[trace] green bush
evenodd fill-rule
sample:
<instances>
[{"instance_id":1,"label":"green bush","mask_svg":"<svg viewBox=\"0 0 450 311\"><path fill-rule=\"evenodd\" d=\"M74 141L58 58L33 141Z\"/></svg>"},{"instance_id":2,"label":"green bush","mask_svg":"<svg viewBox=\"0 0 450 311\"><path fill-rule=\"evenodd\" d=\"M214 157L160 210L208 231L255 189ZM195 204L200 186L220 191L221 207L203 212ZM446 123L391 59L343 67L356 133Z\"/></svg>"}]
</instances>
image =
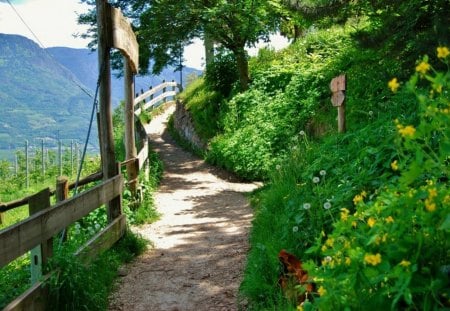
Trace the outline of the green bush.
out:
<instances>
[{"instance_id":1,"label":"green bush","mask_svg":"<svg viewBox=\"0 0 450 311\"><path fill-rule=\"evenodd\" d=\"M205 75L205 82L208 87L212 90L221 94L225 98L230 95L234 85L239 79L238 72L234 55L232 53L224 51L219 51L214 57L213 61L206 66Z\"/></svg>"}]
</instances>

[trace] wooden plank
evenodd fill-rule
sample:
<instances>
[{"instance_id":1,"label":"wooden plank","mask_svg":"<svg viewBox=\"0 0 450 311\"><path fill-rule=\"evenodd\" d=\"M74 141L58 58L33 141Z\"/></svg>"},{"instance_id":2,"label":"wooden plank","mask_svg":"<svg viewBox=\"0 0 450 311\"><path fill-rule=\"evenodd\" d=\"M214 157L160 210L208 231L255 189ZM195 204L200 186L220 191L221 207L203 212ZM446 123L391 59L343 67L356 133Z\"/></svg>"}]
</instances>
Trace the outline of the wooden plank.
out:
<instances>
[{"instance_id":1,"label":"wooden plank","mask_svg":"<svg viewBox=\"0 0 450 311\"><path fill-rule=\"evenodd\" d=\"M79 257L81 261L86 263L108 249L118 241L122 237L125 232L126 228L126 215L120 215L104 229L98 233L74 254Z\"/></svg>"},{"instance_id":2,"label":"wooden plank","mask_svg":"<svg viewBox=\"0 0 450 311\"><path fill-rule=\"evenodd\" d=\"M160 106L155 104L157 104L162 101L165 98L173 96L176 96L177 92L175 91L168 91L166 92L161 94L156 97L145 104L140 108L138 108L135 112L136 115L138 115L141 113L141 109L147 110L148 109L153 106L156 107Z\"/></svg>"},{"instance_id":3,"label":"wooden plank","mask_svg":"<svg viewBox=\"0 0 450 311\"><path fill-rule=\"evenodd\" d=\"M47 298L48 292L45 286L46 281L50 278L51 274L50 272L49 274L45 275L42 280L36 283L26 291L7 305L2 311L26 311L30 310L37 311L46 311Z\"/></svg>"},{"instance_id":4,"label":"wooden plank","mask_svg":"<svg viewBox=\"0 0 450 311\"><path fill-rule=\"evenodd\" d=\"M345 91L346 89L346 76L344 75L339 75L331 80L330 87L330 88L332 92Z\"/></svg>"},{"instance_id":5,"label":"wooden plank","mask_svg":"<svg viewBox=\"0 0 450 311\"><path fill-rule=\"evenodd\" d=\"M113 7L108 4L110 10L112 33L112 45L121 51L122 55L124 55L129 61L131 69L134 74L137 74L139 65L139 46L136 37L132 28L130 24L119 9Z\"/></svg>"},{"instance_id":6,"label":"wooden plank","mask_svg":"<svg viewBox=\"0 0 450 311\"><path fill-rule=\"evenodd\" d=\"M148 141L146 140L144 144L144 146L139 153L137 157L138 159L138 164L139 170L141 170L148 158L149 149L148 145Z\"/></svg>"},{"instance_id":7,"label":"wooden plank","mask_svg":"<svg viewBox=\"0 0 450 311\"><path fill-rule=\"evenodd\" d=\"M134 99L134 105L136 105L145 99L156 93L161 90L168 87L179 87L179 85L175 82L164 82L157 86L144 93Z\"/></svg>"},{"instance_id":8,"label":"wooden plank","mask_svg":"<svg viewBox=\"0 0 450 311\"><path fill-rule=\"evenodd\" d=\"M48 257L52 256L53 250L53 241L51 237L48 241L43 241L43 243L35 247L30 251L31 272L31 284L35 284L42 276L42 266L48 261ZM29 216L33 215L49 207L50 207L50 189L46 188L30 197L29 202Z\"/></svg>"},{"instance_id":9,"label":"wooden plank","mask_svg":"<svg viewBox=\"0 0 450 311\"><path fill-rule=\"evenodd\" d=\"M58 203L53 207L44 210L10 227L4 229L0 231L0 267L2 267L11 261L42 242L47 240L54 235L69 225L85 216L93 210L121 195L123 188L123 179L122 175L118 175L101 184L63 202Z\"/></svg>"},{"instance_id":10,"label":"wooden plank","mask_svg":"<svg viewBox=\"0 0 450 311\"><path fill-rule=\"evenodd\" d=\"M333 106L336 107L342 106L345 100L345 95L344 91L337 91L332 93L331 101Z\"/></svg>"}]
</instances>

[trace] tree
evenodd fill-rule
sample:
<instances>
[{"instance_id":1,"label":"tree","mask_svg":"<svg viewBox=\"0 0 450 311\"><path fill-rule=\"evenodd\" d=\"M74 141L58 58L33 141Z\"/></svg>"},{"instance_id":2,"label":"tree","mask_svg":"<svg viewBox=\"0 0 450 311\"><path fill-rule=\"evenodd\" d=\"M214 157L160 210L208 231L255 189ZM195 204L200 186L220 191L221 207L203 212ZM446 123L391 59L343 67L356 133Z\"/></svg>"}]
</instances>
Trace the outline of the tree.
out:
<instances>
[{"instance_id":1,"label":"tree","mask_svg":"<svg viewBox=\"0 0 450 311\"><path fill-rule=\"evenodd\" d=\"M247 55L244 47L253 45L260 39L267 39L270 32L275 31L277 24L276 12L279 5L278 0L142 0L116 0L112 4L121 8L125 15L132 18L140 46L141 69L148 72L149 60L153 60L152 72L158 75L166 65L175 65L179 63L180 54L185 46L192 42L193 38L203 38L206 32L213 41L230 50L234 55L236 60L241 88L244 90L248 88L249 79ZM79 22L93 25L92 13L80 16ZM92 5L92 0L82 0L88 3Z\"/></svg>"}]
</instances>

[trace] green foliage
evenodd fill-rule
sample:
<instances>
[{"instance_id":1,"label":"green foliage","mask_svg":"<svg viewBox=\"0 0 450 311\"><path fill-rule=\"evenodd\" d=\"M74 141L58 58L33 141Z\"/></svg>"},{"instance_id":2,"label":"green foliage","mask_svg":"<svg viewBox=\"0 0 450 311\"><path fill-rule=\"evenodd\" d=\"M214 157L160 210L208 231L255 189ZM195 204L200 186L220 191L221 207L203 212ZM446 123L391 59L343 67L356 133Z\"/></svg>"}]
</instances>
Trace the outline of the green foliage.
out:
<instances>
[{"instance_id":1,"label":"green foliage","mask_svg":"<svg viewBox=\"0 0 450 311\"><path fill-rule=\"evenodd\" d=\"M450 72L429 72L425 65L408 81L407 89L415 93L419 104L419 121L413 125L402 125L401 121L396 120L396 146L399 153L391 163L391 168L396 174L387 182L369 197L361 194L354 197L353 202L355 206L349 209L341 208L340 219L334 221L332 229L326 232L326 237L317 238L316 245L307 251L323 259L321 265L309 264L309 269L324 291L321 297L314 302L319 309L341 308L344 306L357 309L368 304L375 309L385 308L398 309L411 308L425 310L432 310L447 306L450 289L448 281L448 269L450 232L448 222L449 214L450 190L448 186L448 160L450 141L449 120L449 98ZM423 79L429 80L430 88L422 88ZM428 64L426 57L421 64Z\"/></svg>"},{"instance_id":2,"label":"green foliage","mask_svg":"<svg viewBox=\"0 0 450 311\"><path fill-rule=\"evenodd\" d=\"M200 138L206 141L215 136L219 130L218 120L223 99L223 95L218 92L211 89L203 78L199 78L193 82L179 95L187 110L191 113L196 131Z\"/></svg>"},{"instance_id":3,"label":"green foliage","mask_svg":"<svg viewBox=\"0 0 450 311\"><path fill-rule=\"evenodd\" d=\"M47 282L49 287L49 310L106 310L108 306L108 297L117 273L116 271L122 262L128 262L135 256L141 253L145 250L145 242L132 233L127 231L123 238L117 243L115 247L103 254L91 263L86 265L79 261L77 257L73 256L73 247L67 246L59 250L55 256L53 256L48 269L56 271Z\"/></svg>"},{"instance_id":4,"label":"green foliage","mask_svg":"<svg viewBox=\"0 0 450 311\"><path fill-rule=\"evenodd\" d=\"M235 83L239 79L237 67L235 57L231 54L222 51L216 54L212 62L206 66L205 77L205 82L208 87L212 90L221 94L225 98L229 96Z\"/></svg>"},{"instance_id":5,"label":"green foliage","mask_svg":"<svg viewBox=\"0 0 450 311\"><path fill-rule=\"evenodd\" d=\"M446 273L449 258L448 211L448 136L448 84L450 73L435 71L427 65L428 58L424 59L406 87L390 95L386 85L398 67L389 59L384 59L381 65L393 64L385 70L367 70L369 64L380 55L368 50L354 54L357 63L348 65L347 74L356 79L349 79L347 93L350 131L342 135L328 135L315 141L307 129L296 135L285 158L270 177L270 184L255 196L254 202L258 206L251 236L252 245L241 293L250 300L250 308L263 309L272 304L279 292L277 281L280 272L277 254L282 249L286 249L308 263L306 268L317 283L321 296L316 295L312 307L323 310L338 309L386 308L401 309L408 308L429 310L443 305L449 291ZM427 79L432 88L425 88ZM396 128L392 121L399 118ZM338 65L346 64L344 60L339 60ZM361 109L362 97L366 108Z\"/></svg>"},{"instance_id":6,"label":"green foliage","mask_svg":"<svg viewBox=\"0 0 450 311\"><path fill-rule=\"evenodd\" d=\"M2 309L10 302L15 298L24 292L29 286L30 278L30 274L29 267L30 263L29 256L22 256L9 264L5 266L0 269L0 288L2 289L0 292L0 308Z\"/></svg>"}]
</instances>

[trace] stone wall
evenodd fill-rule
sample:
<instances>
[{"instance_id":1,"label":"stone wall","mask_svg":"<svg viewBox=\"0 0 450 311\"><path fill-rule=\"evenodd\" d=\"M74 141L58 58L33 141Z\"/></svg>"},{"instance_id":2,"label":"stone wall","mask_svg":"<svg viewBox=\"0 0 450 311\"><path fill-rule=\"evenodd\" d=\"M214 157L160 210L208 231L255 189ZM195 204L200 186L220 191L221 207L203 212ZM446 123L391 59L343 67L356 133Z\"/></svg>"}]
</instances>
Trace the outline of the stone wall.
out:
<instances>
[{"instance_id":1,"label":"stone wall","mask_svg":"<svg viewBox=\"0 0 450 311\"><path fill-rule=\"evenodd\" d=\"M180 136L181 136L188 141L197 148L204 150L206 149L206 143L202 141L195 131L195 129L192 117L189 111L186 110L183 103L179 100L177 100L176 105L176 109L174 115L174 126Z\"/></svg>"}]
</instances>

